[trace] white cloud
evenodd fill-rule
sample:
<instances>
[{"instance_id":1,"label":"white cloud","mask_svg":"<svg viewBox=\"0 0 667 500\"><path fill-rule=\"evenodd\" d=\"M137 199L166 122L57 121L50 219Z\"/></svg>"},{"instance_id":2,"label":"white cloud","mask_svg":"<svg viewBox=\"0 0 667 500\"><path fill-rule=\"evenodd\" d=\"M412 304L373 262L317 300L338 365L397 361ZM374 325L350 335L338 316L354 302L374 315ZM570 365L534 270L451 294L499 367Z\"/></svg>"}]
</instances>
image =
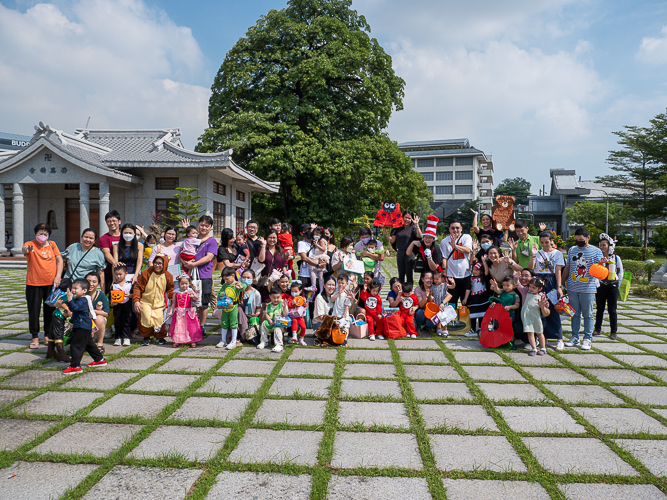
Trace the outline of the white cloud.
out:
<instances>
[{"instance_id":1,"label":"white cloud","mask_svg":"<svg viewBox=\"0 0 667 500\"><path fill-rule=\"evenodd\" d=\"M0 102L0 130L22 134L31 134L32 126L42 120L54 127L72 132L75 127L83 127L90 115L90 128L138 128L181 127L186 147L194 147L196 139L207 125L207 107L210 89L190 84L205 72L203 55L189 28L178 26L161 11L150 9L140 0L80 0L67 5L63 10L51 3L36 4L23 13L0 6L0 86L3 90L3 98Z\"/></svg>"},{"instance_id":2,"label":"white cloud","mask_svg":"<svg viewBox=\"0 0 667 500\"><path fill-rule=\"evenodd\" d=\"M641 61L652 64L663 64L667 63L667 26L664 26L661 31L662 37L658 38L652 37L646 37L642 39L637 56Z\"/></svg>"}]
</instances>

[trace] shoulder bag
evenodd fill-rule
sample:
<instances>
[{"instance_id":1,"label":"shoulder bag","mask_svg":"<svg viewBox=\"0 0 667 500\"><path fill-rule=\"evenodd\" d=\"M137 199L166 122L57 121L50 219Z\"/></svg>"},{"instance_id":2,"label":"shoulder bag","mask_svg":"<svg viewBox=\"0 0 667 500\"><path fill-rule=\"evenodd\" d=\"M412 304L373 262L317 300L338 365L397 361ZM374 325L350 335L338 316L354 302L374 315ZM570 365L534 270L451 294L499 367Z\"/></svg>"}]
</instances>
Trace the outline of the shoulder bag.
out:
<instances>
[{"instance_id":1,"label":"shoulder bag","mask_svg":"<svg viewBox=\"0 0 667 500\"><path fill-rule=\"evenodd\" d=\"M70 278L66 278L65 275L67 271L66 266L64 266L63 271L61 282L59 288L64 291L72 287L73 278L79 266L88 254L94 247L91 247L81 258L73 270Z\"/></svg>"}]
</instances>

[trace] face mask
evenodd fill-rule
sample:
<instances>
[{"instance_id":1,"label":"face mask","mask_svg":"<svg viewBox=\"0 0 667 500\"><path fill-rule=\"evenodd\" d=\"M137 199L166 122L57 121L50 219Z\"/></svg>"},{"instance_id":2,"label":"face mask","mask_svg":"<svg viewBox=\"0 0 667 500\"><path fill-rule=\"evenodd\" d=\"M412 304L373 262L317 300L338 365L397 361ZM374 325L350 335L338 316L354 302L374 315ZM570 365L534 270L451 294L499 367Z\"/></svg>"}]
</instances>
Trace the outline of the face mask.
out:
<instances>
[{"instance_id":1,"label":"face mask","mask_svg":"<svg viewBox=\"0 0 667 500\"><path fill-rule=\"evenodd\" d=\"M586 242L585 240L581 241L577 240L575 240L576 245L581 248L585 247L587 243Z\"/></svg>"},{"instance_id":2,"label":"face mask","mask_svg":"<svg viewBox=\"0 0 667 500\"><path fill-rule=\"evenodd\" d=\"M320 237L321 236L315 235L313 238L315 242L319 241Z\"/></svg>"},{"instance_id":3,"label":"face mask","mask_svg":"<svg viewBox=\"0 0 667 500\"><path fill-rule=\"evenodd\" d=\"M346 247L348 248L346 249L348 253L349 253L353 252L354 248L351 244L350 246Z\"/></svg>"},{"instance_id":4,"label":"face mask","mask_svg":"<svg viewBox=\"0 0 667 500\"><path fill-rule=\"evenodd\" d=\"M362 244L366 245L370 241L370 237L364 237L366 238L361 238L361 240Z\"/></svg>"},{"instance_id":5,"label":"face mask","mask_svg":"<svg viewBox=\"0 0 667 500\"><path fill-rule=\"evenodd\" d=\"M48 235L37 235L36 238L37 241L41 243L45 243L48 239L49 238Z\"/></svg>"},{"instance_id":6,"label":"face mask","mask_svg":"<svg viewBox=\"0 0 667 500\"><path fill-rule=\"evenodd\" d=\"M251 279L247 279L243 278L245 279L241 279L241 283L245 284L247 286L251 286L253 282L253 280Z\"/></svg>"},{"instance_id":7,"label":"face mask","mask_svg":"<svg viewBox=\"0 0 667 500\"><path fill-rule=\"evenodd\" d=\"M291 292L291 295L294 297L298 296L299 294L300 296L300 292L296 291L298 292Z\"/></svg>"},{"instance_id":8,"label":"face mask","mask_svg":"<svg viewBox=\"0 0 667 500\"><path fill-rule=\"evenodd\" d=\"M146 245L150 248L152 248L156 245L154 244L148 244Z\"/></svg>"},{"instance_id":9,"label":"face mask","mask_svg":"<svg viewBox=\"0 0 667 500\"><path fill-rule=\"evenodd\" d=\"M131 234L123 234L122 236L124 240L128 242L132 241L135 237L135 235Z\"/></svg>"},{"instance_id":10,"label":"face mask","mask_svg":"<svg viewBox=\"0 0 667 500\"><path fill-rule=\"evenodd\" d=\"M486 242L482 244L481 243L481 248L485 250L488 250L492 245L492 243L490 242Z\"/></svg>"}]
</instances>

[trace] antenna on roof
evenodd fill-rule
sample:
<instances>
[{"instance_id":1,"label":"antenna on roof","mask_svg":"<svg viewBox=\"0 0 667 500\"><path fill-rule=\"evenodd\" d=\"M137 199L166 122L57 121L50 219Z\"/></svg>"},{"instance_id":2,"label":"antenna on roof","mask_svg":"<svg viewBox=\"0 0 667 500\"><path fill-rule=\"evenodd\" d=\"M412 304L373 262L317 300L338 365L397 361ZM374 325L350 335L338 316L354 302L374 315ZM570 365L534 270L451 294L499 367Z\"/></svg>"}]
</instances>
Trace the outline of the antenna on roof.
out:
<instances>
[{"instance_id":1,"label":"antenna on roof","mask_svg":"<svg viewBox=\"0 0 667 500\"><path fill-rule=\"evenodd\" d=\"M88 127L90 120L91 117L89 115L85 128L87 131Z\"/></svg>"}]
</instances>

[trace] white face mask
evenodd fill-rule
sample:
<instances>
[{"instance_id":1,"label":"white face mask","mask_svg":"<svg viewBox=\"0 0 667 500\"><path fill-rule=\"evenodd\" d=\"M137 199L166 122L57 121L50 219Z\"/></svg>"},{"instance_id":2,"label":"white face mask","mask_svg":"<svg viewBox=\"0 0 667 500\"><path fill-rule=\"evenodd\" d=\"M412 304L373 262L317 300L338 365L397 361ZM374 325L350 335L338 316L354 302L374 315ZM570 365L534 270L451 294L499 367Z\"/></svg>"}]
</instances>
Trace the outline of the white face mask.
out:
<instances>
[{"instance_id":1,"label":"white face mask","mask_svg":"<svg viewBox=\"0 0 667 500\"><path fill-rule=\"evenodd\" d=\"M299 294L300 296L300 292L296 291L297 292L291 292L291 295L294 297L298 296Z\"/></svg>"},{"instance_id":2,"label":"white face mask","mask_svg":"<svg viewBox=\"0 0 667 500\"><path fill-rule=\"evenodd\" d=\"M135 237L135 235L134 234L130 234L124 233L122 236L124 240L128 242L132 241Z\"/></svg>"}]
</instances>

